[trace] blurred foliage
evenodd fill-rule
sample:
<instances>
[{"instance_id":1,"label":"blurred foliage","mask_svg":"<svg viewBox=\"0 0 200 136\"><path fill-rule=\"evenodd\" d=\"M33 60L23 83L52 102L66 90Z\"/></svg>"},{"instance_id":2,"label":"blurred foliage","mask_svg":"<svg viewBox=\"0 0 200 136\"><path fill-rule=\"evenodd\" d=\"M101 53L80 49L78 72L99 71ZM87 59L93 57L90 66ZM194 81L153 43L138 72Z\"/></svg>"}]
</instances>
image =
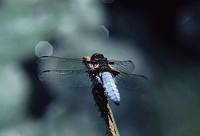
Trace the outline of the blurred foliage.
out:
<instances>
[{"instance_id":1,"label":"blurred foliage","mask_svg":"<svg viewBox=\"0 0 200 136\"><path fill-rule=\"evenodd\" d=\"M65 135L67 134L72 136L79 135L81 130L82 135L95 135L96 131L91 131L87 131L86 126L91 130L91 127L92 118L89 118L91 121L88 120L89 114L81 114L80 118L73 118L74 116L57 120L56 118L51 122L47 119L38 121L29 119L27 113L27 109L29 102L31 87L31 81L25 73L25 72L21 66L22 62L34 58L34 49L38 42L51 39L55 35L74 35L74 36L84 29L90 29L98 26L101 21L101 13L95 1L88 0L78 1L57 1L45 0L41 1L35 0L31 0L27 1L23 0L18 0L14 1L9 0L1 2L0 15L1 20L0 25L1 32L0 33L0 64L2 65L0 68L1 81L0 86L0 104L1 108L0 113L0 136L26 136ZM80 124L81 120L81 117L84 129L75 125ZM80 129L78 132L74 130Z\"/></svg>"},{"instance_id":2,"label":"blurred foliage","mask_svg":"<svg viewBox=\"0 0 200 136\"><path fill-rule=\"evenodd\" d=\"M1 62L7 60L15 60L24 59L34 54L34 48L37 43L42 40L47 40L56 33L65 34L73 34L80 30L85 29L96 27L101 20L101 13L98 8L93 1L89 0L83 0L82 2L76 1L55 1L45 0L41 1L33 0L27 1L19 0L13 1L10 0L1 2L1 9L0 16L1 20L0 25L1 32L0 33L0 40L1 44L0 48ZM20 49L20 51L16 50Z\"/></svg>"}]
</instances>

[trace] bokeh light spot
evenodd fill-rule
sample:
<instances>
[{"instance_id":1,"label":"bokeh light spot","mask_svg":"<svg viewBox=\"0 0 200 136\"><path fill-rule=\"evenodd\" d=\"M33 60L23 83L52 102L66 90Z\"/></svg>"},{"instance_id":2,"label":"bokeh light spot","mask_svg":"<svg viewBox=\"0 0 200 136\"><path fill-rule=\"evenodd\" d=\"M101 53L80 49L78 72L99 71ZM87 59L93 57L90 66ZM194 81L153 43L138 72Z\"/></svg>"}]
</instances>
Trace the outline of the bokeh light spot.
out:
<instances>
[{"instance_id":1,"label":"bokeh light spot","mask_svg":"<svg viewBox=\"0 0 200 136\"><path fill-rule=\"evenodd\" d=\"M46 56L51 56L53 53L53 46L47 41L41 41L36 45L35 50L35 54L37 57Z\"/></svg>"}]
</instances>

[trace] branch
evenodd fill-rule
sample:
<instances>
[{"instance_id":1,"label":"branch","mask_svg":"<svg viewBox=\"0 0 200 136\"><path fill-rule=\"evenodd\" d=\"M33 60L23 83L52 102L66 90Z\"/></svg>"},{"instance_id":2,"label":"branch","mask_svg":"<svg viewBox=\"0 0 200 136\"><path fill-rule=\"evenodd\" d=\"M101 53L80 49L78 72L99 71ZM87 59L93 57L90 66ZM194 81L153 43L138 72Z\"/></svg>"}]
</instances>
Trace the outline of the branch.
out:
<instances>
[{"instance_id":1,"label":"branch","mask_svg":"<svg viewBox=\"0 0 200 136\"><path fill-rule=\"evenodd\" d=\"M104 93L104 89L101 84L99 84L94 87L92 91L95 102L98 107L101 114L101 116L104 120L107 128L108 134L110 136L120 136L119 133L117 126L115 122L114 116L110 105L108 102L107 98Z\"/></svg>"}]
</instances>

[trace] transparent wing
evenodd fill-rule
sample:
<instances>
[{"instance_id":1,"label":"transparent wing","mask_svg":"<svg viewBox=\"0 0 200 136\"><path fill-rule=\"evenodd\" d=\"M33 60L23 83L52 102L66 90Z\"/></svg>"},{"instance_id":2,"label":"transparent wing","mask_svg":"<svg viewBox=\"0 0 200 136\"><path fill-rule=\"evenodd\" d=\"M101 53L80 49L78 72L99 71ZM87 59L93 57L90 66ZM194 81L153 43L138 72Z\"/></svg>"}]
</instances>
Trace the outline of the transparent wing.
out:
<instances>
[{"instance_id":1,"label":"transparent wing","mask_svg":"<svg viewBox=\"0 0 200 136\"><path fill-rule=\"evenodd\" d=\"M37 62L39 67L39 71L42 72L40 71L53 70L76 70L85 69L85 65L82 63L82 59L78 58L64 58L52 56L42 56L44 57L40 57Z\"/></svg>"},{"instance_id":2,"label":"transparent wing","mask_svg":"<svg viewBox=\"0 0 200 136\"><path fill-rule=\"evenodd\" d=\"M63 58L52 56L45 56L40 58L39 58L37 62L38 64L38 75L39 79L49 87L54 88L52 89L56 91L59 92L70 90L79 89L89 89L91 82L90 84L89 78L86 71L85 66L82 62L82 59L78 58Z\"/></svg>"},{"instance_id":3,"label":"transparent wing","mask_svg":"<svg viewBox=\"0 0 200 136\"><path fill-rule=\"evenodd\" d=\"M111 61L110 65L113 69L118 71L121 72L129 73L133 73L133 72L135 68L135 67L134 63L130 60L121 61L117 60L109 60L110 63Z\"/></svg>"},{"instance_id":4,"label":"transparent wing","mask_svg":"<svg viewBox=\"0 0 200 136\"><path fill-rule=\"evenodd\" d=\"M64 58L52 56L44 56L40 58L39 58L38 62L40 71L51 70L76 70L85 69L85 65L83 63L81 58ZM130 60L121 61L117 60L109 60L109 62L113 62L110 65L112 68L118 71L128 73L133 73L135 67L134 63Z\"/></svg>"},{"instance_id":5,"label":"transparent wing","mask_svg":"<svg viewBox=\"0 0 200 136\"><path fill-rule=\"evenodd\" d=\"M116 84L120 91L121 92L127 90L131 92L137 92L137 93L139 92L140 93L145 90L148 86L148 78L143 75L135 74L130 74L123 72L120 73L120 74L115 77Z\"/></svg>"},{"instance_id":6,"label":"transparent wing","mask_svg":"<svg viewBox=\"0 0 200 136\"><path fill-rule=\"evenodd\" d=\"M45 83L49 86L54 88L56 90L61 91L65 91L69 90L72 91L76 89L90 89L91 83L89 79L88 75L85 71L81 70L47 70L40 73L39 74L39 79Z\"/></svg>"}]
</instances>

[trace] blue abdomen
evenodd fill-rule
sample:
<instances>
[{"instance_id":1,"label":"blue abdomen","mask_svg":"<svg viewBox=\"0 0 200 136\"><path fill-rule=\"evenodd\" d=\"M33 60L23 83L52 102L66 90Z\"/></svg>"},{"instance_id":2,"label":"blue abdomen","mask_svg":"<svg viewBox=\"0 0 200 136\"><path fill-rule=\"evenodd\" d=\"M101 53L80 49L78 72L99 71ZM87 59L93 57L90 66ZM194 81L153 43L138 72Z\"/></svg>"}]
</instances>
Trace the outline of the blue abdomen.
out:
<instances>
[{"instance_id":1,"label":"blue abdomen","mask_svg":"<svg viewBox=\"0 0 200 136\"><path fill-rule=\"evenodd\" d=\"M120 101L120 97L119 90L118 90L112 75L110 72L103 72L102 74L101 72L102 83L105 90L105 94L107 95L108 99L112 101L116 104L119 105Z\"/></svg>"}]
</instances>

